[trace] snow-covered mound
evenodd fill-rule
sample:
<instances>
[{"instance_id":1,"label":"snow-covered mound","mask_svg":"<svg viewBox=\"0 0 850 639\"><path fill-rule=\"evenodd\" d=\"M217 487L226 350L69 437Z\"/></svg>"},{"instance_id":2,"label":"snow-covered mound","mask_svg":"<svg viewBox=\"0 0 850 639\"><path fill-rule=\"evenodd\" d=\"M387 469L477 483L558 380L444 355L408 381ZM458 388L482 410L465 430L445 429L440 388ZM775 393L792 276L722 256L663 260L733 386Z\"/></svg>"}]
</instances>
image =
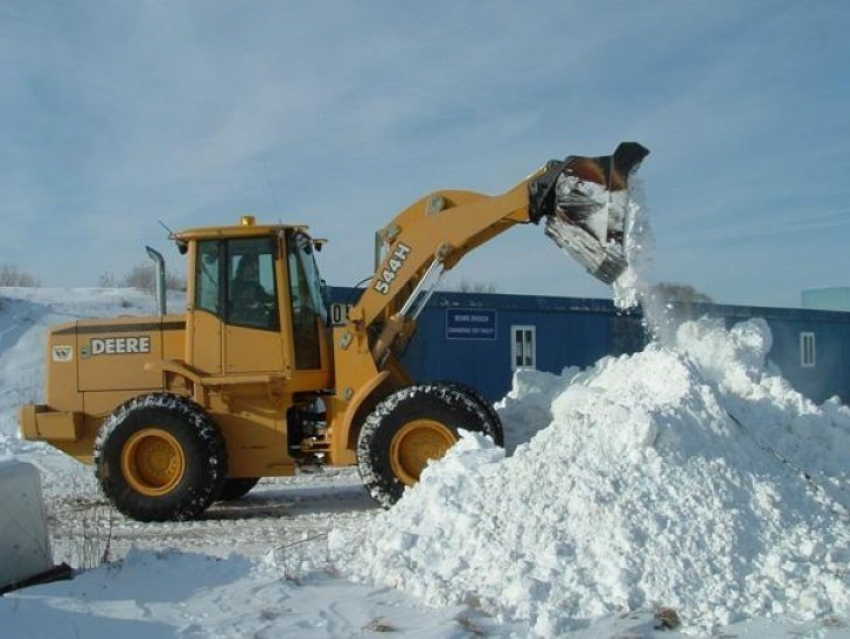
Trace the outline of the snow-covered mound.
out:
<instances>
[{"instance_id":1,"label":"snow-covered mound","mask_svg":"<svg viewBox=\"0 0 850 639\"><path fill-rule=\"evenodd\" d=\"M755 319L727 331L720 324L705 320L680 327L674 349L653 345L637 355L605 359L582 374L570 369L561 376L522 376L499 407L508 430L539 421L548 402L548 425L510 457L487 440L470 435L424 473L421 482L391 510L377 517L364 529L336 532L330 542L338 564L360 579L401 588L438 605L473 602L508 620L527 620L539 635L552 636L584 626L600 615L665 606L676 610L688 630L703 631L750 617L774 617L807 620L850 616L850 529L847 460L850 456L850 411L835 401L817 407L764 367L771 337L766 323Z\"/></svg>"}]
</instances>

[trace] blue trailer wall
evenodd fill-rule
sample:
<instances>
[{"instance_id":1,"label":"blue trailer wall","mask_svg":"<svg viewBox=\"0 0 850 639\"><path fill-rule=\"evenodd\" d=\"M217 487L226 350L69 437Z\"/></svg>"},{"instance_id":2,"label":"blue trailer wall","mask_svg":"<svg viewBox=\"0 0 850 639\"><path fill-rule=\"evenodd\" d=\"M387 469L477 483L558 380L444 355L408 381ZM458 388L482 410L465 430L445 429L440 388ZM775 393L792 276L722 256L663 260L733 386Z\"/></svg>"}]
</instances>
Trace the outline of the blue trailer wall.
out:
<instances>
[{"instance_id":1,"label":"blue trailer wall","mask_svg":"<svg viewBox=\"0 0 850 639\"><path fill-rule=\"evenodd\" d=\"M640 312L621 313L608 300L535 296L446 292L434 295L420 317L418 330L401 359L415 379L422 381L448 379L463 382L477 388L489 401L497 401L510 389L512 376L512 326L533 326L536 338L536 369L556 373L569 366L588 367L605 355L616 355L640 351L646 344ZM819 403L836 394L846 401L850 394L850 313L808 310L698 304L673 304L676 316L696 318L706 315L723 319L727 326L755 317L765 318L771 329L774 343L767 357L799 391ZM814 335L815 361L813 366L805 366L801 360L801 333L810 333ZM332 289L332 301L354 303L360 295L356 289Z\"/></svg>"},{"instance_id":2,"label":"blue trailer wall","mask_svg":"<svg viewBox=\"0 0 850 639\"><path fill-rule=\"evenodd\" d=\"M605 355L638 351L644 344L638 315L618 314L610 300L491 294L472 294L447 292L434 295L420 317L417 331L400 359L415 379L423 381L449 379L472 385L490 401L497 401L510 389L513 374L511 356L511 326L534 326L536 334L536 369L558 373L568 366L587 367ZM350 289L333 289L333 301L353 303L360 294Z\"/></svg>"},{"instance_id":3,"label":"blue trailer wall","mask_svg":"<svg viewBox=\"0 0 850 639\"><path fill-rule=\"evenodd\" d=\"M558 373L568 366L586 367L612 351L610 322L614 314L613 306L606 301L484 294L475 295L442 294L434 296L422 316L419 331L402 359L417 378L453 378L473 385L490 401L497 401L510 389L512 376L512 326L534 326L536 339L536 369ZM451 336L446 329L456 314L485 310L495 318L495 335L491 338Z\"/></svg>"},{"instance_id":4,"label":"blue trailer wall","mask_svg":"<svg viewBox=\"0 0 850 639\"><path fill-rule=\"evenodd\" d=\"M764 318L770 327L773 341L772 347L768 354L768 361L778 367L783 377L789 381L795 389L819 403L836 395L846 403L850 398L850 313L818 310L712 305L695 305L690 316L695 317L706 315L724 318L727 327L751 318ZM812 334L814 342L814 365L807 366L803 364L801 338L804 333Z\"/></svg>"}]
</instances>

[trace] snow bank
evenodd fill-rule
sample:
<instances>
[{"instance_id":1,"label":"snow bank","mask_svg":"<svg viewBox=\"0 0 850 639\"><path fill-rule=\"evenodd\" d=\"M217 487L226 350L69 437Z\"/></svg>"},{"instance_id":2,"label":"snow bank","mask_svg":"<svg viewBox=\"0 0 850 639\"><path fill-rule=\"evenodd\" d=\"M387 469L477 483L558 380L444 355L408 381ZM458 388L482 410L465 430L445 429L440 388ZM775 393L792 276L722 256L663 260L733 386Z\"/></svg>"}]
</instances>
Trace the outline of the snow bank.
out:
<instances>
[{"instance_id":1,"label":"snow bank","mask_svg":"<svg viewBox=\"0 0 850 639\"><path fill-rule=\"evenodd\" d=\"M527 620L539 635L552 636L588 625L593 618L616 612L666 606L676 609L688 630L704 631L751 617L786 617L803 621L850 614L847 460L850 452L850 410L834 402L817 407L764 368L771 337L766 323L756 320L726 330L709 320L682 325L676 336L676 349L655 344L633 356L605 359L584 373L568 370L561 377L521 374L499 408L508 427L538 422L548 413L547 426L509 457L487 440L469 434L444 459L425 470L421 483L364 529L336 532L330 541L338 564L360 579L404 589L436 605L474 603L507 620Z\"/></svg>"}]
</instances>

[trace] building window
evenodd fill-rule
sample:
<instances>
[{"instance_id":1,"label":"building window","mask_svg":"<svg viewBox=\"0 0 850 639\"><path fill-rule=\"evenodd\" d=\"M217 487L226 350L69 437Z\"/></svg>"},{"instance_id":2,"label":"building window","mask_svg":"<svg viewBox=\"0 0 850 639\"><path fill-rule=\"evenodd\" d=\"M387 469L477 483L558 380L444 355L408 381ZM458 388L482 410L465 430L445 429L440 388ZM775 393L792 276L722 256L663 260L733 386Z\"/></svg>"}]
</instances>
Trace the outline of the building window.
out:
<instances>
[{"instance_id":1,"label":"building window","mask_svg":"<svg viewBox=\"0 0 850 639\"><path fill-rule=\"evenodd\" d=\"M511 326L512 340L512 370L525 369L532 369L536 368L536 327L532 326Z\"/></svg>"},{"instance_id":2,"label":"building window","mask_svg":"<svg viewBox=\"0 0 850 639\"><path fill-rule=\"evenodd\" d=\"M816 349L815 334L811 332L800 333L801 366L809 368L816 366Z\"/></svg>"}]
</instances>

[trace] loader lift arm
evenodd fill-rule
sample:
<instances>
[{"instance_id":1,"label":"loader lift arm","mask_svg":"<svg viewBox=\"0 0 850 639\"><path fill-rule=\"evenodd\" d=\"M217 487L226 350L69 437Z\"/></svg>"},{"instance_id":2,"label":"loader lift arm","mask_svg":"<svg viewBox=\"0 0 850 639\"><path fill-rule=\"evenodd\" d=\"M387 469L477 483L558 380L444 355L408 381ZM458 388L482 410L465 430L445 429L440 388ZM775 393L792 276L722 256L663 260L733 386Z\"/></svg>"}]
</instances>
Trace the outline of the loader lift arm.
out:
<instances>
[{"instance_id":1,"label":"loader lift arm","mask_svg":"<svg viewBox=\"0 0 850 639\"><path fill-rule=\"evenodd\" d=\"M355 307L352 317L373 334L371 338L372 355L379 364L410 335L409 326L421 310L441 275L452 268L471 251L516 225L545 221L547 235L568 251L594 276L609 283L618 277L626 265L623 247L623 237L628 195L628 178L649 151L637 143L621 143L612 156L593 158L572 156L563 161L550 161L503 195L489 196L469 191L448 190L435 192L412 204L377 233L376 249L383 249L383 258L366 290ZM605 218L600 221L588 221L594 216Z\"/></svg>"},{"instance_id":2,"label":"loader lift arm","mask_svg":"<svg viewBox=\"0 0 850 639\"><path fill-rule=\"evenodd\" d=\"M336 394L330 401L330 456L338 463L354 463L357 436L362 422L382 397L413 382L396 358L414 332L418 316L442 274L455 266L467 253L518 224L545 222L545 233L584 266L594 276L610 284L627 267L623 243L629 215L628 179L649 151L638 143L621 143L612 155L601 157L571 156L562 161L551 161L502 195L492 196L464 190L439 190L413 203L377 233L376 272L352 310L345 325L334 330L333 351Z\"/></svg>"}]
</instances>

